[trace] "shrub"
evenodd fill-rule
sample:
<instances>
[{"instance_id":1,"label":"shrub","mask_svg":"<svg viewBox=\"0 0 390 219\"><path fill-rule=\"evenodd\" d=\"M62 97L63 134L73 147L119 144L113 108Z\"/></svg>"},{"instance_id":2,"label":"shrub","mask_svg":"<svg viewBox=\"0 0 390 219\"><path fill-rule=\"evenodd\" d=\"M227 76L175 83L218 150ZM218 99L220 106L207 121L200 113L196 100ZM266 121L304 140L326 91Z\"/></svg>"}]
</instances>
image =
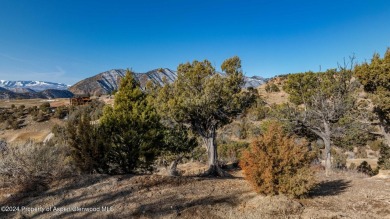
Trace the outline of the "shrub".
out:
<instances>
[{"instance_id":1,"label":"shrub","mask_svg":"<svg viewBox=\"0 0 390 219\"><path fill-rule=\"evenodd\" d=\"M41 104L39 108L42 112L46 113L50 113L50 103L48 102L44 102L46 103Z\"/></svg>"},{"instance_id":2,"label":"shrub","mask_svg":"<svg viewBox=\"0 0 390 219\"><path fill-rule=\"evenodd\" d=\"M63 119L65 118L68 113L68 109L65 107L61 106L59 107L55 110L54 117L54 118Z\"/></svg>"},{"instance_id":3,"label":"shrub","mask_svg":"<svg viewBox=\"0 0 390 219\"><path fill-rule=\"evenodd\" d=\"M349 167L347 168L350 170L355 170L357 168L355 163L351 163Z\"/></svg>"},{"instance_id":4,"label":"shrub","mask_svg":"<svg viewBox=\"0 0 390 219\"><path fill-rule=\"evenodd\" d=\"M35 143L30 141L24 144L8 145L6 149L0 152L0 179L2 186L14 186L15 184L27 186L32 186L34 183L62 177L75 173L70 159L69 158L69 149L64 145L43 144Z\"/></svg>"},{"instance_id":5,"label":"shrub","mask_svg":"<svg viewBox=\"0 0 390 219\"><path fill-rule=\"evenodd\" d=\"M218 155L219 159L223 162L230 162L237 163L241 156L241 152L248 147L249 144L247 142L229 141L231 142L226 142L219 144L218 145Z\"/></svg>"},{"instance_id":6,"label":"shrub","mask_svg":"<svg viewBox=\"0 0 390 219\"><path fill-rule=\"evenodd\" d=\"M367 143L371 150L375 151L379 151L381 148L383 143L382 140L378 139L374 141L368 141Z\"/></svg>"},{"instance_id":7,"label":"shrub","mask_svg":"<svg viewBox=\"0 0 390 219\"><path fill-rule=\"evenodd\" d=\"M33 120L38 122L42 122L48 120L49 118L46 114L41 111L39 111L34 117L33 115Z\"/></svg>"},{"instance_id":8,"label":"shrub","mask_svg":"<svg viewBox=\"0 0 390 219\"><path fill-rule=\"evenodd\" d=\"M66 125L66 135L68 139L68 143L72 150L71 156L75 163L79 171L85 173L109 173L107 159L108 146L106 142L104 142L105 138L108 138L107 132L103 132L101 128L97 126L92 125L89 115L85 113L78 119L69 120ZM56 132L60 133L61 130L56 127Z\"/></svg>"},{"instance_id":9,"label":"shrub","mask_svg":"<svg viewBox=\"0 0 390 219\"><path fill-rule=\"evenodd\" d=\"M248 123L246 118L242 118L237 125L233 126L233 131L235 136L240 139L246 139L248 137L249 131L251 127L250 123Z\"/></svg>"},{"instance_id":10,"label":"shrub","mask_svg":"<svg viewBox=\"0 0 390 219\"><path fill-rule=\"evenodd\" d=\"M266 92L279 92L280 90L276 84L272 83L267 83L265 88Z\"/></svg>"},{"instance_id":11,"label":"shrub","mask_svg":"<svg viewBox=\"0 0 390 219\"><path fill-rule=\"evenodd\" d=\"M199 147L195 147L193 151L191 153L191 159L199 162L205 163L207 160L207 152L206 148L205 148L201 146L197 146Z\"/></svg>"},{"instance_id":12,"label":"shrub","mask_svg":"<svg viewBox=\"0 0 390 219\"><path fill-rule=\"evenodd\" d=\"M383 143L382 144L380 148L380 156L378 160L378 167L382 169L390 169L390 147Z\"/></svg>"},{"instance_id":13,"label":"shrub","mask_svg":"<svg viewBox=\"0 0 390 219\"><path fill-rule=\"evenodd\" d=\"M371 166L365 161L364 161L356 168L357 170L357 171L368 175L371 176L376 175L377 173L377 171L372 170Z\"/></svg>"},{"instance_id":14,"label":"shrub","mask_svg":"<svg viewBox=\"0 0 390 219\"><path fill-rule=\"evenodd\" d=\"M356 158L367 158L367 153L365 148L363 147L357 147Z\"/></svg>"},{"instance_id":15,"label":"shrub","mask_svg":"<svg viewBox=\"0 0 390 219\"><path fill-rule=\"evenodd\" d=\"M245 178L252 184L257 192L268 195L275 195L281 193L296 197L302 196L315 186L314 173L310 168L311 163L315 157L314 153L310 152L306 141L302 141L296 142L296 138L287 136L280 124L273 123L268 126L264 135L253 141L248 149L244 150L240 161L240 165L243 170Z\"/></svg>"},{"instance_id":16,"label":"shrub","mask_svg":"<svg viewBox=\"0 0 390 219\"><path fill-rule=\"evenodd\" d=\"M336 169L346 169L347 157L348 157L347 155L332 148L331 151L332 163L332 167Z\"/></svg>"}]
</instances>

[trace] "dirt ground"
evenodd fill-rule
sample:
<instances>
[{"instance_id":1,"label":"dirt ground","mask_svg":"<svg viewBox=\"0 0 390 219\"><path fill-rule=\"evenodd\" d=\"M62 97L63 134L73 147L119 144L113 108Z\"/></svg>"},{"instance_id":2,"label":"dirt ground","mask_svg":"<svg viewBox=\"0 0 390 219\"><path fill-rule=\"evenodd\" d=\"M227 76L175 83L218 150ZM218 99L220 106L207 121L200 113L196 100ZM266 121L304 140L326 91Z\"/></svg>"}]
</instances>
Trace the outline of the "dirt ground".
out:
<instances>
[{"instance_id":1,"label":"dirt ground","mask_svg":"<svg viewBox=\"0 0 390 219\"><path fill-rule=\"evenodd\" d=\"M371 218L390 218L390 178L368 177L360 174L349 172L335 172L329 177L325 177L323 172L318 173L318 186L305 199L291 199L284 196L267 197L254 193L251 187L242 177L241 170L233 170L229 172L234 176L230 178L212 178L189 176L195 169L188 166L203 168L202 164L197 163L180 166L184 175L180 177L171 177L157 174L149 175L123 175L119 176L93 175L77 176L49 183L37 182L33 185L34 191L27 192L16 188L0 189L0 206L13 206L15 211L11 212L5 212L8 208L4 208L0 213L0 218Z\"/></svg>"},{"instance_id":2,"label":"dirt ground","mask_svg":"<svg viewBox=\"0 0 390 219\"><path fill-rule=\"evenodd\" d=\"M47 136L51 133L52 128L56 125L63 125L65 121L53 118L49 120L42 122L27 121L28 125L20 129L14 130L0 130L0 139L2 139L10 143L22 143L22 144L28 141L28 140L32 140L37 142L41 142L44 141ZM29 120L33 120L30 117Z\"/></svg>"}]
</instances>

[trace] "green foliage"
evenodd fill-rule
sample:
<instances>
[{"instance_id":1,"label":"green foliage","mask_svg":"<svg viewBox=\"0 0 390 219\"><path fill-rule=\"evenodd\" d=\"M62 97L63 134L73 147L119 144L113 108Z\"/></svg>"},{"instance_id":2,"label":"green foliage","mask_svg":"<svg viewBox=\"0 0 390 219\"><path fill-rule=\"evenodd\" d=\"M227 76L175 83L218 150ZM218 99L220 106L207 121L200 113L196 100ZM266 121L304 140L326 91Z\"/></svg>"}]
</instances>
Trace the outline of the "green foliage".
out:
<instances>
[{"instance_id":1,"label":"green foliage","mask_svg":"<svg viewBox=\"0 0 390 219\"><path fill-rule=\"evenodd\" d=\"M190 153L198 146L198 142L191 132L187 128L180 125L173 125L171 126L167 126L163 128L163 147L161 147L162 154L165 160L171 161L177 159L177 157L190 157Z\"/></svg>"},{"instance_id":2,"label":"green foliage","mask_svg":"<svg viewBox=\"0 0 390 219\"><path fill-rule=\"evenodd\" d=\"M294 127L296 129L303 133L308 133L310 132L323 140L325 144L325 163L326 173L329 174L331 167L331 155L330 151L332 138L337 137L341 131L345 130L346 125L340 126L339 121L348 115L354 107L355 98L352 94L356 89L358 84L352 79L352 70L345 65L336 69L331 69L324 72L315 73L311 72L289 75L283 89L290 95L289 97L294 106L287 105L281 112L284 118L290 120Z\"/></svg>"},{"instance_id":3,"label":"green foliage","mask_svg":"<svg viewBox=\"0 0 390 219\"><path fill-rule=\"evenodd\" d=\"M42 122L45 121L49 119L49 116L43 112L42 111L38 111L37 114L36 113L34 117L33 115L33 120L38 122Z\"/></svg>"},{"instance_id":4,"label":"green foliage","mask_svg":"<svg viewBox=\"0 0 390 219\"><path fill-rule=\"evenodd\" d=\"M355 67L355 75L360 81L364 86L364 90L372 95L372 99L375 106L374 112L377 114L381 123L385 128L385 130L388 134L390 131L390 80L390 48L388 48L383 58L380 58L379 54L375 53L372 58L370 63L364 63Z\"/></svg>"},{"instance_id":5,"label":"green foliage","mask_svg":"<svg viewBox=\"0 0 390 219\"><path fill-rule=\"evenodd\" d=\"M365 148L366 147L359 147L358 146L357 151L355 155L356 158L367 158L367 152Z\"/></svg>"},{"instance_id":6,"label":"green foliage","mask_svg":"<svg viewBox=\"0 0 390 219\"><path fill-rule=\"evenodd\" d=\"M46 102L42 104L39 106L40 111L43 111L41 112L48 114L46 113L50 113L50 103L48 102Z\"/></svg>"},{"instance_id":7,"label":"green foliage","mask_svg":"<svg viewBox=\"0 0 390 219\"><path fill-rule=\"evenodd\" d=\"M382 169L390 169L390 147L382 143L380 149L380 156L378 160L378 166Z\"/></svg>"},{"instance_id":8,"label":"green foliage","mask_svg":"<svg viewBox=\"0 0 390 219\"><path fill-rule=\"evenodd\" d=\"M108 173L109 171L108 161L107 157L107 153L109 150L106 143L107 133L104 133L100 127L96 125L92 125L91 122L90 115L84 111L80 116L74 119L68 120L66 127L66 136L69 145L72 149L71 155L76 164L76 165L80 172L87 173ZM58 136L60 129L57 129L57 136Z\"/></svg>"},{"instance_id":9,"label":"green foliage","mask_svg":"<svg viewBox=\"0 0 390 219\"><path fill-rule=\"evenodd\" d=\"M255 121L259 121L264 119L268 117L266 116L269 116L270 112L270 108L266 106L262 106L258 105L259 106L253 105L252 107L248 109L247 114L247 116L250 120Z\"/></svg>"},{"instance_id":10,"label":"green foliage","mask_svg":"<svg viewBox=\"0 0 390 219\"><path fill-rule=\"evenodd\" d=\"M375 151L379 151L381 148L383 144L383 140L379 139L377 139L373 141L368 141L367 144L370 148L371 150Z\"/></svg>"},{"instance_id":11,"label":"green foliage","mask_svg":"<svg viewBox=\"0 0 390 219\"><path fill-rule=\"evenodd\" d=\"M348 157L347 155L332 148L331 150L331 154L333 158L332 163L332 167L336 169L346 169L347 157Z\"/></svg>"},{"instance_id":12,"label":"green foliage","mask_svg":"<svg viewBox=\"0 0 390 219\"><path fill-rule=\"evenodd\" d=\"M311 97L315 94L315 90L316 86L318 83L318 79L316 74L312 72L305 72L307 73L292 74L288 75L287 79L282 89L288 93L289 93L289 101L297 105L304 104L310 102Z\"/></svg>"},{"instance_id":13,"label":"green foliage","mask_svg":"<svg viewBox=\"0 0 390 219\"><path fill-rule=\"evenodd\" d=\"M249 143L245 142L233 141L229 141L225 142L222 142L218 144L218 156L222 162L229 163L227 162L237 163L239 160L240 159L242 150L246 149L248 147Z\"/></svg>"},{"instance_id":14,"label":"green foliage","mask_svg":"<svg viewBox=\"0 0 390 219\"><path fill-rule=\"evenodd\" d=\"M249 107L254 100L255 96L241 91L241 87L244 83L244 76L241 69L241 61L237 56L224 61L220 68L226 73L225 77L217 73L210 62L206 60L202 62L196 61L179 65L177 71L177 79L171 84L167 83L155 93L156 98L155 105L161 115L165 118L169 118L180 124L185 124L189 126L191 130L202 138L206 145L213 153L208 155L211 159L209 165L216 166L217 159L215 140L217 129L232 122L232 119Z\"/></svg>"},{"instance_id":15,"label":"green foliage","mask_svg":"<svg viewBox=\"0 0 390 219\"><path fill-rule=\"evenodd\" d=\"M263 136L253 142L248 149L243 152L239 165L243 168L245 178L253 185L257 192L268 195L276 195L280 193L286 194L295 197L299 197L304 195L315 185L314 172L310 169L310 165L315 157L314 153L309 152L306 141L301 141L297 142L295 138L287 135L282 127L278 124L270 124Z\"/></svg>"},{"instance_id":16,"label":"green foliage","mask_svg":"<svg viewBox=\"0 0 390 219\"><path fill-rule=\"evenodd\" d=\"M367 124L364 124L358 121L354 117L350 116L346 116L337 121L339 122L333 125L339 129L339 132L333 135L333 143L339 147L347 150L352 151L354 147L362 147L366 145L368 141L374 140L375 136L370 133L371 129L367 127Z\"/></svg>"},{"instance_id":17,"label":"green foliage","mask_svg":"<svg viewBox=\"0 0 390 219\"><path fill-rule=\"evenodd\" d=\"M68 113L68 108L63 106L58 107L55 111L55 112L53 116L54 118L63 119L65 118Z\"/></svg>"},{"instance_id":18,"label":"green foliage","mask_svg":"<svg viewBox=\"0 0 390 219\"><path fill-rule=\"evenodd\" d=\"M108 156L108 160L110 164L111 171L117 173L130 173L139 170L146 170L150 169L151 165L159 154L163 143L163 128L160 123L160 119L152 105L148 99L147 94L143 93L135 79L133 78L133 74L128 70L125 77L121 81L120 87L115 96L114 107L107 106L104 110L103 115L100 122L103 133L107 135L105 141L108 146L109 144L110 151Z\"/></svg>"},{"instance_id":19,"label":"green foliage","mask_svg":"<svg viewBox=\"0 0 390 219\"><path fill-rule=\"evenodd\" d=\"M269 115L270 109L266 104L264 100L258 95L258 91L255 89L248 89L249 93L253 95L253 102L251 106L247 109L245 113L248 118L253 121L258 121L264 119Z\"/></svg>"},{"instance_id":20,"label":"green foliage","mask_svg":"<svg viewBox=\"0 0 390 219\"><path fill-rule=\"evenodd\" d=\"M203 127L207 129L211 126L215 128L219 127L231 122L231 118L242 112L245 107L250 104L245 101L248 96L241 93L241 86L244 82L238 57L234 57L232 60L229 59L221 66L228 76L224 77L216 73L210 62L206 60L202 62L196 61L179 65L178 70L178 79L172 84L167 84L159 91L158 102L159 110L168 117L172 117L175 121L190 124L195 131L202 135L207 135L206 131Z\"/></svg>"},{"instance_id":21,"label":"green foliage","mask_svg":"<svg viewBox=\"0 0 390 219\"><path fill-rule=\"evenodd\" d=\"M280 92L280 90L278 86L276 84L272 83L267 83L265 87L265 91L269 93L274 92Z\"/></svg>"},{"instance_id":22,"label":"green foliage","mask_svg":"<svg viewBox=\"0 0 390 219\"><path fill-rule=\"evenodd\" d=\"M368 175L371 176L375 175L377 174L377 170L372 170L371 166L365 161L364 161L358 166L356 167L357 171Z\"/></svg>"},{"instance_id":23,"label":"green foliage","mask_svg":"<svg viewBox=\"0 0 390 219\"><path fill-rule=\"evenodd\" d=\"M249 123L245 117L236 121L239 121L236 123L232 123L232 131L234 136L240 139L245 139L249 137L251 128L251 124Z\"/></svg>"},{"instance_id":24,"label":"green foliage","mask_svg":"<svg viewBox=\"0 0 390 219\"><path fill-rule=\"evenodd\" d=\"M93 100L89 103L84 105L75 106L71 106L69 110L69 120L80 119L80 117L84 114L88 114L88 117L93 121L97 120L101 117L103 113L103 109L105 105L104 102L102 102L97 100Z\"/></svg>"},{"instance_id":25,"label":"green foliage","mask_svg":"<svg viewBox=\"0 0 390 219\"><path fill-rule=\"evenodd\" d=\"M191 151L191 156L190 154L191 159L192 159L199 162L205 163L207 160L207 152L206 148L201 146L198 146L194 148L195 149Z\"/></svg>"}]
</instances>

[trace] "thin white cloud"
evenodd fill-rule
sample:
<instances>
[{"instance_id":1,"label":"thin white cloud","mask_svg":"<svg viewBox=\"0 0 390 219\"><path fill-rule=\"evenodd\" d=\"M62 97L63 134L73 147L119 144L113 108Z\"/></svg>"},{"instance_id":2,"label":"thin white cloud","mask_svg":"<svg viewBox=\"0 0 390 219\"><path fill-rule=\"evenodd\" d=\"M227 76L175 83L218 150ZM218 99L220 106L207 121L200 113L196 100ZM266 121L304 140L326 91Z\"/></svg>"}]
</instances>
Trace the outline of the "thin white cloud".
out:
<instances>
[{"instance_id":1,"label":"thin white cloud","mask_svg":"<svg viewBox=\"0 0 390 219\"><path fill-rule=\"evenodd\" d=\"M65 75L66 73L66 72L62 67L58 66L55 67L56 70L48 72L34 72L26 73L30 76L34 78L37 77L42 78L48 78L61 77Z\"/></svg>"},{"instance_id":2,"label":"thin white cloud","mask_svg":"<svg viewBox=\"0 0 390 219\"><path fill-rule=\"evenodd\" d=\"M23 59L12 56L2 53L0 53L0 57L10 60L23 63L32 65L34 63L28 60Z\"/></svg>"},{"instance_id":3,"label":"thin white cloud","mask_svg":"<svg viewBox=\"0 0 390 219\"><path fill-rule=\"evenodd\" d=\"M12 74L4 72L0 72L0 79L7 80L37 80L42 81L57 82L64 83L69 80L64 80L69 78L66 77L66 70L65 70L60 66L56 66L54 70L52 71L43 72L31 71L13 72Z\"/></svg>"}]
</instances>

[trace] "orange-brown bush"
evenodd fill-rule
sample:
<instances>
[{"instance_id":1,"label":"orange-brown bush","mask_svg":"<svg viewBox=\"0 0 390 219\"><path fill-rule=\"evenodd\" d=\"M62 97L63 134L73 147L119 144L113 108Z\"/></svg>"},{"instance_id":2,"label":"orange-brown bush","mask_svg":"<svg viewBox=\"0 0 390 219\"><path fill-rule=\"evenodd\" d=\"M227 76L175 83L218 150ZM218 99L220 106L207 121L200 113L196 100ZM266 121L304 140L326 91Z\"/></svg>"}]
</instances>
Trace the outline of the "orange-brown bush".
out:
<instances>
[{"instance_id":1,"label":"orange-brown bush","mask_svg":"<svg viewBox=\"0 0 390 219\"><path fill-rule=\"evenodd\" d=\"M264 134L257 139L253 141L248 149L244 151L241 158L240 165L243 170L245 178L252 184L257 192L267 195L276 195L280 193L295 197L299 197L305 194L315 186L314 171L309 167L316 155L309 151L305 140L299 140L293 137L287 136L282 127L276 123L271 123Z\"/></svg>"}]
</instances>

